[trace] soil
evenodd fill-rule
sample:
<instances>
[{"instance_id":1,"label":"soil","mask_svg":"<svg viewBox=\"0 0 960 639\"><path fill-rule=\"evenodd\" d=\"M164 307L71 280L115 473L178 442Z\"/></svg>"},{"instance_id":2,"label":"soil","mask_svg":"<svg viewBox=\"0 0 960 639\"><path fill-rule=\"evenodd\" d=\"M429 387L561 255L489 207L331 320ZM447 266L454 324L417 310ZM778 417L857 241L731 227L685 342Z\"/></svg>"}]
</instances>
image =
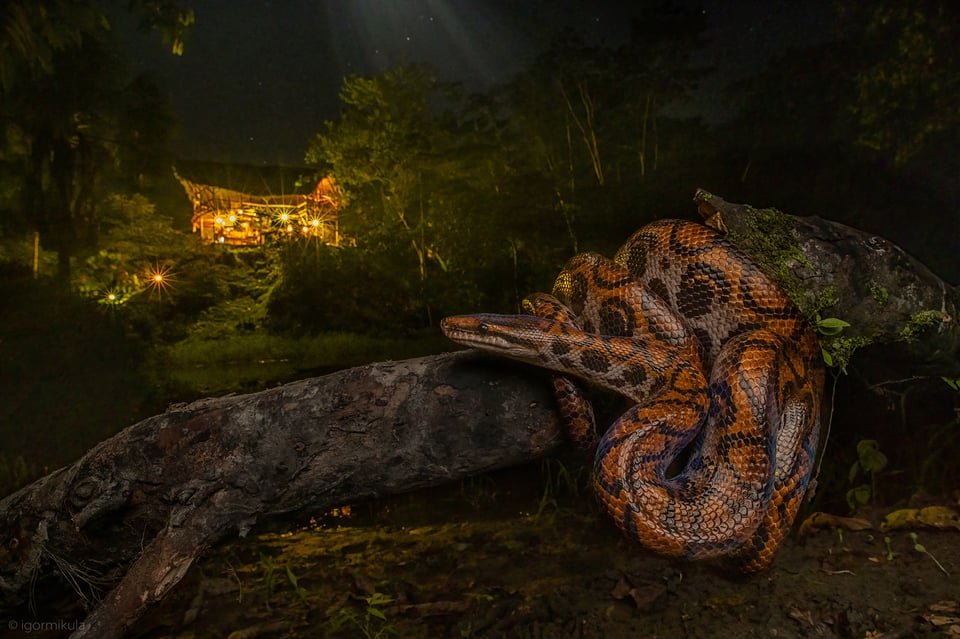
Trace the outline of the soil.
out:
<instances>
[{"instance_id":1,"label":"soil","mask_svg":"<svg viewBox=\"0 0 960 639\"><path fill-rule=\"evenodd\" d=\"M662 558L625 539L593 504L580 471L551 460L539 473L512 471L470 480L462 484L328 513L325 517L220 547L208 553L155 611L151 611L138 627L138 638L251 637L609 638L662 637L838 637L875 638L960 636L960 535L954 501L939 500L955 510L939 530L918 524L882 533L878 524L893 508L871 507L856 514L872 526L864 530L847 530L853 519L838 519L786 539L769 571L749 577L726 574L719 567Z\"/></svg>"}]
</instances>

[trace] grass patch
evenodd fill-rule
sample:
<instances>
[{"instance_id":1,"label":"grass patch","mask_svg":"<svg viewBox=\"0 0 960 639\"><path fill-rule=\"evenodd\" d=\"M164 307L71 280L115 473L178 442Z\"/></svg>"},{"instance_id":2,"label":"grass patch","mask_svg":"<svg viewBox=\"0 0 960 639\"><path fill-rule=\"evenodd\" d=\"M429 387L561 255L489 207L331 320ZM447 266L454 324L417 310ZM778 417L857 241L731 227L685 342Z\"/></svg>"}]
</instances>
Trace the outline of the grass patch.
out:
<instances>
[{"instance_id":1,"label":"grass patch","mask_svg":"<svg viewBox=\"0 0 960 639\"><path fill-rule=\"evenodd\" d=\"M266 386L378 361L404 359L452 350L456 347L436 331L402 338L385 338L349 333L336 333L299 337L253 333L216 339L190 338L157 351L154 370L161 371L166 378L165 386L198 396L216 393L247 392L261 389Z\"/></svg>"}]
</instances>

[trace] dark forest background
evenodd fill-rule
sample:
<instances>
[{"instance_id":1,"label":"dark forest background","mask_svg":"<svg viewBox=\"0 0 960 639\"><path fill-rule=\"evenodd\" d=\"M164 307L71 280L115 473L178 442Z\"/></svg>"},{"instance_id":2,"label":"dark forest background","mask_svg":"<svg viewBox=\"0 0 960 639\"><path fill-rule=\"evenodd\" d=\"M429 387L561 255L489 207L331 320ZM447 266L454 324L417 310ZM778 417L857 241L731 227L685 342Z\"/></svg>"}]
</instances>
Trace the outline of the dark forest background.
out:
<instances>
[{"instance_id":1,"label":"dark forest background","mask_svg":"<svg viewBox=\"0 0 960 639\"><path fill-rule=\"evenodd\" d=\"M725 87L722 122L686 115L700 84L716 70L695 61L708 24L701 13L662 6L635 19L628 42L601 47L564 32L528 68L482 94L439 80L428 66L406 65L343 81L338 118L303 131L304 165L280 170L235 166L229 170L258 178L273 193L332 174L344 193L340 230L352 241L338 248L302 238L242 249L203 245L189 232L191 209L170 167L190 167L195 181L225 168L174 157L166 148L176 125L163 86L131 72L97 1L13 0L0 6L0 462L0 495L49 468L73 459L101 439L177 400L247 390L373 360L417 355L448 348L435 327L445 314L479 311L516 312L525 293L549 289L555 274L571 254L589 249L610 254L634 229L664 216L692 217L694 188L703 187L727 199L836 220L889 237L949 282L957 282L960 115L960 16L955 2L837 0L834 29L825 42L775 56L759 73ZM895 449L908 428L922 439L893 463L926 469L913 482L936 491L945 488L935 453L957 445L956 392L938 380L937 391L866 392L878 416L849 404L848 440L837 448L841 478L856 457L855 442L890 427L883 448ZM188 2L134 0L129 10L177 54L191 55L182 38L193 22ZM909 394L936 408L932 417L905 409ZM844 386L856 387L856 361ZM34 272L34 237L39 239L37 277Z\"/></svg>"}]
</instances>

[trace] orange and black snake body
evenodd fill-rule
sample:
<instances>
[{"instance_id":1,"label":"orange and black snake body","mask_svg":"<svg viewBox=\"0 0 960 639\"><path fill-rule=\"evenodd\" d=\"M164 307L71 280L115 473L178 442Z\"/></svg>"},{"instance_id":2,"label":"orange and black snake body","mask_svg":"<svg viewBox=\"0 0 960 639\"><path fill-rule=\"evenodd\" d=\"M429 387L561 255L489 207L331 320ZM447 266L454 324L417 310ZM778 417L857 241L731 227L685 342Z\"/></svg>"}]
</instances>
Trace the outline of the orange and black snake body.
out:
<instances>
[{"instance_id":1,"label":"orange and black snake body","mask_svg":"<svg viewBox=\"0 0 960 639\"><path fill-rule=\"evenodd\" d=\"M524 300L526 315L479 314L448 317L441 324L450 339L565 374L554 379L560 411L573 440L596 443L595 474L600 502L627 536L662 554L693 559L727 558L745 573L766 568L795 518L811 475L819 434L819 409L825 375L816 334L782 289L720 234L697 223L663 219L640 228L611 259L590 252L573 256L558 276L551 295L537 293ZM596 442L590 405L567 374L626 396L635 403ZM683 467L674 474L672 465L680 459Z\"/></svg>"}]
</instances>

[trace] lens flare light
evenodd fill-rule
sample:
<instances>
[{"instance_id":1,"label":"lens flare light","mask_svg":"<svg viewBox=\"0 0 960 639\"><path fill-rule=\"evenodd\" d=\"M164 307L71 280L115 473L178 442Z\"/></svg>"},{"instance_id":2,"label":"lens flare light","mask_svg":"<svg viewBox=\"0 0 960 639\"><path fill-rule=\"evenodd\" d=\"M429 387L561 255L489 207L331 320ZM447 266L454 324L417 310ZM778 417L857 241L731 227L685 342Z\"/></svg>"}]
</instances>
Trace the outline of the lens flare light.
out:
<instances>
[{"instance_id":1,"label":"lens flare light","mask_svg":"<svg viewBox=\"0 0 960 639\"><path fill-rule=\"evenodd\" d=\"M172 266L165 264L156 263L147 273L147 287L158 295L169 294L174 280Z\"/></svg>"}]
</instances>

